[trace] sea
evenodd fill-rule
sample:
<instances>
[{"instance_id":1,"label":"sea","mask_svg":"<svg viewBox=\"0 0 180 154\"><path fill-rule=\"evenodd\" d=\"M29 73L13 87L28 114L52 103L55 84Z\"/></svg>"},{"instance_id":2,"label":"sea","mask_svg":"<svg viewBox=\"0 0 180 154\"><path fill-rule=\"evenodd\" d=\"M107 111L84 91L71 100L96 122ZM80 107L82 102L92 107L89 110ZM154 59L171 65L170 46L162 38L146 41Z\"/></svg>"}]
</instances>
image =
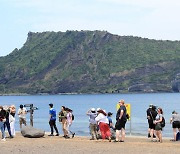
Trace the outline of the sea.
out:
<instances>
[{"instance_id":1,"label":"sea","mask_svg":"<svg viewBox=\"0 0 180 154\"><path fill-rule=\"evenodd\" d=\"M107 112L113 112L112 118L114 125L115 123L116 109L116 105L120 99L124 99L126 104L131 104L131 120L127 122L126 127L126 134L129 135L147 136L148 124L147 122L146 111L151 103L152 104L163 109L166 122L166 126L163 130L163 137L173 137L172 126L170 123L170 119L172 114L172 111L175 110L180 113L180 93L149 93L147 94L82 94L48 95L38 95L16 96L0 96L0 105L15 105L18 110L20 104L26 105L33 104L33 106L38 108L38 110L34 110L33 119L33 124L35 128L43 129L47 132L50 132L50 129L48 121L49 119L49 103L53 103L58 115L62 105L72 109L74 114L75 118L71 127L71 130L77 134L75 135L82 136L89 136L89 118L85 113L91 108L99 108L103 109ZM16 120L15 127L17 131L20 131L18 115L16 115ZM56 123L61 135L62 133L62 128L57 117L57 121ZM27 113L27 123L30 124L30 113ZM25 108L29 111L29 106Z\"/></svg>"}]
</instances>

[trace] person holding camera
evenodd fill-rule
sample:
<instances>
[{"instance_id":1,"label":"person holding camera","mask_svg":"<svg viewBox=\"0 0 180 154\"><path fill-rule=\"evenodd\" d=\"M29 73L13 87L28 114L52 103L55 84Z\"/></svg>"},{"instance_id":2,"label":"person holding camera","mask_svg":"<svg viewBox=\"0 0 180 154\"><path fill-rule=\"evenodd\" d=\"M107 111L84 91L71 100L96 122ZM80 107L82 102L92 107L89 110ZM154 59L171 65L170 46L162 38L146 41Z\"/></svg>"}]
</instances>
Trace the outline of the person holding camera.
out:
<instances>
[{"instance_id":1,"label":"person holding camera","mask_svg":"<svg viewBox=\"0 0 180 154\"><path fill-rule=\"evenodd\" d=\"M92 136L90 140L93 140L98 139L97 128L97 123L95 119L97 116L97 114L95 108L91 108L91 109L87 111L86 115L89 116L89 127L91 136Z\"/></svg>"},{"instance_id":2,"label":"person holding camera","mask_svg":"<svg viewBox=\"0 0 180 154\"><path fill-rule=\"evenodd\" d=\"M24 124L26 126L27 125L26 122L26 117L27 111L25 107L24 108L22 104L21 104L19 109L18 110L19 119L20 129L22 128L22 124Z\"/></svg>"}]
</instances>

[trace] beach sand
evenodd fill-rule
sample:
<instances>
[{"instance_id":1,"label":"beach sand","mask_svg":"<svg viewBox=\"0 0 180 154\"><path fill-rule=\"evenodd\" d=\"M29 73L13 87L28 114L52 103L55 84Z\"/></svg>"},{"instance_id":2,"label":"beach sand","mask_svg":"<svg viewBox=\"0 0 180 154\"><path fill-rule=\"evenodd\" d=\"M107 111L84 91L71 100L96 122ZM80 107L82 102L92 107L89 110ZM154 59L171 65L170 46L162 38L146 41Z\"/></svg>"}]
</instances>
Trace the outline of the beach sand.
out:
<instances>
[{"instance_id":1,"label":"beach sand","mask_svg":"<svg viewBox=\"0 0 180 154\"><path fill-rule=\"evenodd\" d=\"M151 142L148 138L144 137L127 136L125 141L124 143L120 142L116 143L106 141L98 140L91 141L89 137L78 137L76 136L72 139L66 139L61 136L55 137L57 136L49 137L46 133L45 137L41 138L25 138L19 133L18 132L16 137L12 139L7 138L6 141L0 141L0 154L89 154L93 153L98 154L104 153L102 154L114 154L118 153L133 154L150 154L154 153L171 154L180 154L180 142L173 142L169 140L171 139L163 139L163 143L155 142Z\"/></svg>"}]
</instances>

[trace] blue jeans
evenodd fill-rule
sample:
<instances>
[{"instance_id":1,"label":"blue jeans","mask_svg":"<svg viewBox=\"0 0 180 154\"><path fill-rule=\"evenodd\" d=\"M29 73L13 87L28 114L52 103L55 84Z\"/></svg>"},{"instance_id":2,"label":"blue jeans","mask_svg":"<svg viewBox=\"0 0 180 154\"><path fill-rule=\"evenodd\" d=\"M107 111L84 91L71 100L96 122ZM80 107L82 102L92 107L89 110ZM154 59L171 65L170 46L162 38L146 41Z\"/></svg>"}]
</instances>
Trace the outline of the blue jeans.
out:
<instances>
[{"instance_id":1,"label":"blue jeans","mask_svg":"<svg viewBox=\"0 0 180 154\"><path fill-rule=\"evenodd\" d=\"M4 126L4 122L1 122L0 120L0 127L2 134L2 139L5 138L5 133Z\"/></svg>"},{"instance_id":2,"label":"blue jeans","mask_svg":"<svg viewBox=\"0 0 180 154\"><path fill-rule=\"evenodd\" d=\"M10 136L12 136L10 126L9 119L6 119L6 122L4 122L4 131L7 126L7 128L8 132Z\"/></svg>"}]
</instances>

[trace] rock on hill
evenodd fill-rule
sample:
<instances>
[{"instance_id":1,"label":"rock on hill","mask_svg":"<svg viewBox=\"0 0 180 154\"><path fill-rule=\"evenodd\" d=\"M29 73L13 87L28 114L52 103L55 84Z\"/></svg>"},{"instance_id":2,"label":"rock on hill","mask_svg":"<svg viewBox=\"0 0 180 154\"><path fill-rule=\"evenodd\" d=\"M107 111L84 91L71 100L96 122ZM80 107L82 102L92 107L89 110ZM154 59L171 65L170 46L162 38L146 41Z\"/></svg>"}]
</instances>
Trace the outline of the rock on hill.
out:
<instances>
[{"instance_id":1,"label":"rock on hill","mask_svg":"<svg viewBox=\"0 0 180 154\"><path fill-rule=\"evenodd\" d=\"M37 94L42 93L54 94L63 93L94 93L145 92L179 92L180 85L178 75L180 72L180 41L170 41L152 40L144 38L129 36L120 36L111 34L105 31L68 31L64 32L49 32L37 33L29 32L27 40L21 49L16 49L10 54L4 57L0 57L0 94L19 93Z\"/></svg>"}]
</instances>

